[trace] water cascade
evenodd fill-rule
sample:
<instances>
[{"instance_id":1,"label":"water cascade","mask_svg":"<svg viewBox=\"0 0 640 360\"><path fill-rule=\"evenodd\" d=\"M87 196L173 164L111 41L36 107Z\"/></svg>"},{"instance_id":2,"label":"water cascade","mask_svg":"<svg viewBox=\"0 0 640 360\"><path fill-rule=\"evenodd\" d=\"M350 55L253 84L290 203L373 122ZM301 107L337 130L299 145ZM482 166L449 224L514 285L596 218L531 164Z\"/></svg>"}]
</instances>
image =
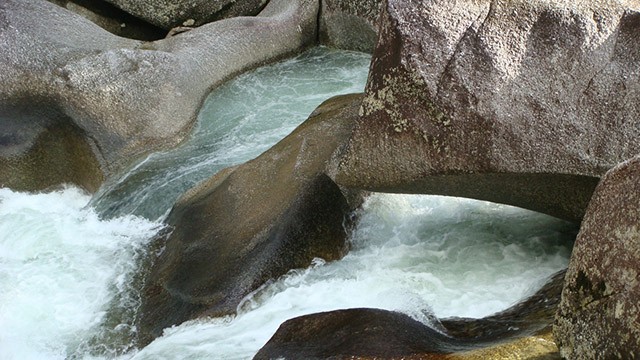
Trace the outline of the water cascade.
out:
<instances>
[{"instance_id":1,"label":"water cascade","mask_svg":"<svg viewBox=\"0 0 640 360\"><path fill-rule=\"evenodd\" d=\"M118 333L129 339L135 331L130 322L114 324L106 318L115 306L131 317L139 303L134 275L152 237L162 228L161 220L177 197L186 189L220 169L253 158L290 132L322 101L335 94L363 91L370 58L363 54L318 48L295 58L242 75L213 92L204 105L193 138L173 151L153 154L117 179L111 179L93 198L71 187L47 193L27 194L0 188L0 358L13 359L119 358L124 359L250 359L284 320L307 313L355 307L371 307L402 311L426 323L434 316L482 317L508 307L539 288L550 274L566 267L576 229L574 225L536 213L497 204L445 197L373 194L360 211L360 222L352 237L350 253L340 261L328 263L318 259L311 268L296 270L263 286L240 305L237 316L193 321L165 330L165 334L143 349L122 347L122 342L94 344L95 338L108 339L103 333Z\"/></svg>"}]
</instances>

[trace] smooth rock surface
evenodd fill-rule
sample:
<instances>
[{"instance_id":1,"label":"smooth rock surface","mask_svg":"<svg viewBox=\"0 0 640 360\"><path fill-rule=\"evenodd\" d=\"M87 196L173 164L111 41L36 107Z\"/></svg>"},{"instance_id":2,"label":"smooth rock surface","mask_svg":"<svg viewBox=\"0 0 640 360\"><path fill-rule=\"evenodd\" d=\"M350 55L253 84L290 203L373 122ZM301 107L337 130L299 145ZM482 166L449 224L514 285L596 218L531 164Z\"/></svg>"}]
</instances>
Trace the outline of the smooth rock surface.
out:
<instances>
[{"instance_id":1,"label":"smooth rock surface","mask_svg":"<svg viewBox=\"0 0 640 360\"><path fill-rule=\"evenodd\" d=\"M560 297L564 272L560 272L552 277L548 283L530 298L500 313L481 319L452 318L440 321L436 319L428 326L400 313L377 309L348 309L308 315L289 320L282 324L276 333L253 359L273 359L277 358L294 359L446 359L559 359L558 350L551 336L550 325Z\"/></svg>"},{"instance_id":2,"label":"smooth rock surface","mask_svg":"<svg viewBox=\"0 0 640 360\"><path fill-rule=\"evenodd\" d=\"M441 353L443 348L459 348L459 344L454 345L449 337L404 314L385 310L360 308L356 309L339 310L302 316L287 321L281 325L276 333L253 359L329 359L376 358L385 359L416 358L426 352Z\"/></svg>"},{"instance_id":3,"label":"smooth rock surface","mask_svg":"<svg viewBox=\"0 0 640 360\"><path fill-rule=\"evenodd\" d=\"M291 134L257 158L239 166L226 169L187 192L176 204L166 221L175 228L166 242L166 248L152 268L144 292L138 327L142 345L160 334L163 328L202 316L220 316L234 313L241 300L269 280L279 277L292 269L307 267L316 256L330 261L340 258L346 250L348 215L359 203L357 194L345 194L325 173L325 168L337 147L343 146L351 130L361 102L361 95L350 95L330 99L317 108L307 121L301 125Z\"/></svg>"},{"instance_id":4,"label":"smooth rock surface","mask_svg":"<svg viewBox=\"0 0 640 360\"><path fill-rule=\"evenodd\" d=\"M639 153L640 81L640 3L631 0L597 2L536 0L501 1L480 0L411 2L388 0L383 6L379 41L375 50L361 114L345 155L337 166L336 181L346 186L386 192L427 193L470 197L523 207L573 221L581 220L598 178L617 163Z\"/></svg>"},{"instance_id":5,"label":"smooth rock surface","mask_svg":"<svg viewBox=\"0 0 640 360\"><path fill-rule=\"evenodd\" d=\"M322 0L319 21L319 39L322 44L343 49L359 51L371 53L375 46L377 39L378 20L383 0Z\"/></svg>"},{"instance_id":6,"label":"smooth rock surface","mask_svg":"<svg viewBox=\"0 0 640 360\"><path fill-rule=\"evenodd\" d=\"M237 73L296 52L315 41L318 4L310 0L291 1L273 0L257 17L229 19L206 25L168 39L145 43L115 36L83 18L51 3L41 0L7 0L0 3L0 155L0 172L4 175L0 185L25 190L36 190L70 181L92 191L105 178L127 166L134 160L148 153L173 146L182 140L191 129L203 100L211 88ZM50 174L55 173L45 161L35 160L34 146L46 148L39 139L56 140L45 132L55 131L57 127L76 129L82 145L66 152L64 162L52 158L51 166L66 162L78 168L90 163L98 163L87 168L87 174L71 171L61 178ZM38 177L27 184L15 173ZM31 167L35 163L46 165L35 172ZM82 160L92 156L95 160Z\"/></svg>"},{"instance_id":7,"label":"smooth rock surface","mask_svg":"<svg viewBox=\"0 0 640 360\"><path fill-rule=\"evenodd\" d=\"M640 157L635 157L610 170L602 179L595 192L588 208L572 253L554 329L554 333L563 356L567 359L632 359L637 357L640 346L640 252Z\"/></svg>"},{"instance_id":8,"label":"smooth rock surface","mask_svg":"<svg viewBox=\"0 0 640 360\"><path fill-rule=\"evenodd\" d=\"M177 26L199 26L205 23L220 19L241 16L252 16L258 14L263 7L268 3L268 0L149 0L145 1L133 0L105 0L127 12L152 24L168 30Z\"/></svg>"}]
</instances>

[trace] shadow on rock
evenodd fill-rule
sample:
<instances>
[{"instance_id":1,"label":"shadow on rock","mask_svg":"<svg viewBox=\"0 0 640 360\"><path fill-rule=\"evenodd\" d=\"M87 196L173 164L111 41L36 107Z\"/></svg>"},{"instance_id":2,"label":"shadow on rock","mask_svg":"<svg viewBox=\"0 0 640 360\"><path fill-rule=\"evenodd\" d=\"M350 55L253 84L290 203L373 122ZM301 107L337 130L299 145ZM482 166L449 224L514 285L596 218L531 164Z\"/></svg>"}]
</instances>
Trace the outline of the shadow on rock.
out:
<instances>
[{"instance_id":1,"label":"shadow on rock","mask_svg":"<svg viewBox=\"0 0 640 360\"><path fill-rule=\"evenodd\" d=\"M186 193L177 203L168 217L168 223L175 228L167 240L165 249L153 266L144 292L139 324L140 342L144 344L161 334L163 328L202 316L220 316L234 313L241 300L269 280L279 277L294 268L307 267L316 256L328 260L338 259L346 253L349 213L362 202L359 193L348 193L337 186L325 173L326 166L336 150L343 145L350 132L361 101L361 95L348 95L328 100L312 113L309 119L283 140L257 158L239 166L226 169Z\"/></svg>"},{"instance_id":2,"label":"shadow on rock","mask_svg":"<svg viewBox=\"0 0 640 360\"><path fill-rule=\"evenodd\" d=\"M255 17L234 18L208 24L163 40L144 42L115 36L86 19L59 6L43 0L5 0L0 2L0 122L0 186L34 191L68 182L82 186L91 192L106 178L122 170L144 155L175 146L189 134L203 101L212 88L238 73L297 52L316 41L318 2L309 0L273 0ZM55 135L68 128L75 129L73 142L79 144L76 151L53 151L44 162L37 148L67 146L55 144ZM72 170L88 163L86 174ZM24 183L24 172L34 179ZM66 172L65 177L53 176L58 172ZM63 135L57 141L70 141ZM31 171L36 163L39 171ZM53 156L65 156L62 161ZM44 144L43 139L53 140Z\"/></svg>"}]
</instances>

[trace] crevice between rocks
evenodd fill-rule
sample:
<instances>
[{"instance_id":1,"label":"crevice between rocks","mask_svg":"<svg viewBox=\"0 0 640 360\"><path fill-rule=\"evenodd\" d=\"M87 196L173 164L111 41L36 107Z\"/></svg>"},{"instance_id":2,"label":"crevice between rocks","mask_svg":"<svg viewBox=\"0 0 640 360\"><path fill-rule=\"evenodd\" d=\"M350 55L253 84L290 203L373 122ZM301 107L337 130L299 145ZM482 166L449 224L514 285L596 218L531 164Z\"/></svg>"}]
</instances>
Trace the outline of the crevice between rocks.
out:
<instances>
[{"instance_id":1,"label":"crevice between rocks","mask_svg":"<svg viewBox=\"0 0 640 360\"><path fill-rule=\"evenodd\" d=\"M101 0L47 0L52 3L64 8L89 20L112 34L130 39L146 41L152 41L161 39L166 36L167 31L132 15L105 1Z\"/></svg>"}]
</instances>

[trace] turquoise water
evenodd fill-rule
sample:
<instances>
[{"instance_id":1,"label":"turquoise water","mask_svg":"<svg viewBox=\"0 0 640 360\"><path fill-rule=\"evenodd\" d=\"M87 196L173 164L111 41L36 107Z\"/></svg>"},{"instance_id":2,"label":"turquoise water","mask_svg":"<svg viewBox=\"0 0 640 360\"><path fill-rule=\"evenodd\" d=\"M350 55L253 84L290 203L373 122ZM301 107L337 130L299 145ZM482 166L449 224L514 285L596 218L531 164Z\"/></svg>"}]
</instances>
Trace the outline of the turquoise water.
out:
<instances>
[{"instance_id":1,"label":"turquoise water","mask_svg":"<svg viewBox=\"0 0 640 360\"><path fill-rule=\"evenodd\" d=\"M525 210L483 202L455 198L409 195L373 194L359 211L360 221L350 241L353 249L343 260L327 263L318 259L311 268L295 270L263 287L243 301L236 317L200 320L167 329L164 335L143 349L133 348L133 318L139 303L137 269L151 247L150 240L162 227L161 220L179 193L220 169L253 158L289 133L322 101L335 94L363 91L368 68L369 55L319 48L287 61L243 75L215 91L204 105L194 137L174 151L151 155L92 197L73 187L47 193L29 194L0 189L0 359L250 359L285 319L314 312L362 306L402 311L428 324L433 317L463 316L481 317L503 309L535 291L552 273L566 267L576 229L572 224Z\"/></svg>"},{"instance_id":2,"label":"turquoise water","mask_svg":"<svg viewBox=\"0 0 640 360\"><path fill-rule=\"evenodd\" d=\"M370 56L364 53L332 50L320 46L287 61L264 67L240 76L218 88L207 98L199 115L197 128L192 138L178 148L167 152L153 154L122 176L113 180L101 189L91 203L105 217L133 214L155 220L161 218L184 191L222 169L254 158L290 133L297 125L301 124L316 107L325 100L339 94L362 92L367 78Z\"/></svg>"}]
</instances>

